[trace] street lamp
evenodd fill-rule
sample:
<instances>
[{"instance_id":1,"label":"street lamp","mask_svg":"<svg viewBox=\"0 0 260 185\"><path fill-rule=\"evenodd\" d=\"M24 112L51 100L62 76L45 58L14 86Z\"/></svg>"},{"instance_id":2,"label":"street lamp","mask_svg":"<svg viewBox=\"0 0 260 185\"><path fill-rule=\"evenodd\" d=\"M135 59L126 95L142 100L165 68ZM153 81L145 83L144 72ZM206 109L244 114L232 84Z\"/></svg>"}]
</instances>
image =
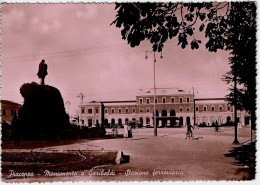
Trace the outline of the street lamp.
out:
<instances>
[{"instance_id":1,"label":"street lamp","mask_svg":"<svg viewBox=\"0 0 260 185\"><path fill-rule=\"evenodd\" d=\"M154 136L157 136L157 129L156 114L156 101L155 103L156 97L156 88L155 73L155 65L156 59L155 52L150 51L146 51L146 54L145 59L148 59L148 57L147 53L154 53L153 57L154 55ZM161 53L160 57L161 59L163 58L162 53Z\"/></svg>"}]
</instances>

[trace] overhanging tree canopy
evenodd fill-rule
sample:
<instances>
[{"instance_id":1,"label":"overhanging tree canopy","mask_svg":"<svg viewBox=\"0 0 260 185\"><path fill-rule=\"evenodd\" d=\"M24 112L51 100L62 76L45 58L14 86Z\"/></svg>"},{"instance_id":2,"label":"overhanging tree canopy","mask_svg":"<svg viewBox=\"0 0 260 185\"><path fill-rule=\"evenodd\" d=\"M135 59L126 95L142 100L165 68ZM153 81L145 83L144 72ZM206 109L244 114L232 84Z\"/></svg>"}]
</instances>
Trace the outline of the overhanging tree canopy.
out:
<instances>
[{"instance_id":1,"label":"overhanging tree canopy","mask_svg":"<svg viewBox=\"0 0 260 185\"><path fill-rule=\"evenodd\" d=\"M224 49L230 51L231 56L229 59L231 70L225 74L223 80L229 83L234 81L234 74L236 74L236 81L244 87L238 89L237 95L237 100L239 104L239 109L244 109L250 112L252 117L252 122L254 122L255 116L256 104L255 100L256 96L256 12L256 6L254 2L215 2L211 3L117 3L115 8L117 11L116 19L111 24L116 24L116 27L121 28L122 39L127 40L129 45L133 47L139 46L142 41L146 40L150 41L155 52L161 52L166 41L175 37L178 37L178 43L183 49L190 45L191 49L198 49L202 42L196 38L195 32L202 32L207 40L205 46L209 52L216 52L220 49ZM229 98L231 104L234 103L234 88L227 97ZM191 42L187 42L189 37L192 38Z\"/></svg>"}]
</instances>

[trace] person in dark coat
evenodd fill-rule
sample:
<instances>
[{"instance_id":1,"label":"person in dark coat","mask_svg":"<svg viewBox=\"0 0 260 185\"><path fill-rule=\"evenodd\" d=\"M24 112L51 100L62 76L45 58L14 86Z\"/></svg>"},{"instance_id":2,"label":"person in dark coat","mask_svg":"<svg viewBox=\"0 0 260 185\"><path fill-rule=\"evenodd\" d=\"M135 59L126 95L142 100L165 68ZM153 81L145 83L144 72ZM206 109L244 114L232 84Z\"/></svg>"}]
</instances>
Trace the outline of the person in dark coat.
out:
<instances>
[{"instance_id":1,"label":"person in dark coat","mask_svg":"<svg viewBox=\"0 0 260 185\"><path fill-rule=\"evenodd\" d=\"M194 129L189 121L187 124L187 129L186 138L185 138L186 140L188 136L190 140L191 136L193 139L194 136L192 130L193 129Z\"/></svg>"},{"instance_id":2,"label":"person in dark coat","mask_svg":"<svg viewBox=\"0 0 260 185\"><path fill-rule=\"evenodd\" d=\"M216 120L215 124L215 128L214 132L218 132L219 131L218 122Z\"/></svg>"},{"instance_id":3,"label":"person in dark coat","mask_svg":"<svg viewBox=\"0 0 260 185\"><path fill-rule=\"evenodd\" d=\"M47 64L46 64L44 59L43 58L39 65L39 69L37 75L39 79L40 77L41 81L41 85L44 85L44 81L47 74L48 74L47 69Z\"/></svg>"}]
</instances>

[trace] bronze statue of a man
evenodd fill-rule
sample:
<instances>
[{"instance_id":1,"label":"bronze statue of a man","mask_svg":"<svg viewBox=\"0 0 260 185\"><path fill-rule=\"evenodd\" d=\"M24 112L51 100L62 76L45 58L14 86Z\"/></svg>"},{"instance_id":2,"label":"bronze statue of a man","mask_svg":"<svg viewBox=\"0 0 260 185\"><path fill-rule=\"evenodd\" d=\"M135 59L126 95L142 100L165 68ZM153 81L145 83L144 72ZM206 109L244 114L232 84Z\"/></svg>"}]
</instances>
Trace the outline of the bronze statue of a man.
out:
<instances>
[{"instance_id":1,"label":"bronze statue of a man","mask_svg":"<svg viewBox=\"0 0 260 185\"><path fill-rule=\"evenodd\" d=\"M41 85L44 85L44 80L47 74L48 74L47 69L47 64L46 64L44 59L43 58L39 65L39 69L37 75L39 76L37 77L41 79Z\"/></svg>"}]
</instances>

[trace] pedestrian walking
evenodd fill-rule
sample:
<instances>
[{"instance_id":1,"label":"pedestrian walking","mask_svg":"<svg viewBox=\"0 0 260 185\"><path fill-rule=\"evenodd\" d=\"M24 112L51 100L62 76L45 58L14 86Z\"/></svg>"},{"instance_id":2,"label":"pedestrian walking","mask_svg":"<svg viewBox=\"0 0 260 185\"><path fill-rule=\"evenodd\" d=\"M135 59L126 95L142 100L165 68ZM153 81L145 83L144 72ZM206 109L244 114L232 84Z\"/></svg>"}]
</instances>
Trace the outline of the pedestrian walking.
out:
<instances>
[{"instance_id":1,"label":"pedestrian walking","mask_svg":"<svg viewBox=\"0 0 260 185\"><path fill-rule=\"evenodd\" d=\"M219 130L217 119L215 123L215 128L214 132L218 132Z\"/></svg>"},{"instance_id":2,"label":"pedestrian walking","mask_svg":"<svg viewBox=\"0 0 260 185\"><path fill-rule=\"evenodd\" d=\"M133 135L132 134L132 128L130 124L129 124L127 128L128 132L128 136L129 140L132 140Z\"/></svg>"},{"instance_id":3,"label":"pedestrian walking","mask_svg":"<svg viewBox=\"0 0 260 185\"><path fill-rule=\"evenodd\" d=\"M125 123L124 128L124 139L126 140L128 137L128 125L129 124Z\"/></svg>"},{"instance_id":4,"label":"pedestrian walking","mask_svg":"<svg viewBox=\"0 0 260 185\"><path fill-rule=\"evenodd\" d=\"M194 135L193 134L192 129L194 129L191 124L190 122L187 123L187 127L186 138L185 138L186 140L188 136L189 140L192 136L193 139Z\"/></svg>"}]
</instances>

